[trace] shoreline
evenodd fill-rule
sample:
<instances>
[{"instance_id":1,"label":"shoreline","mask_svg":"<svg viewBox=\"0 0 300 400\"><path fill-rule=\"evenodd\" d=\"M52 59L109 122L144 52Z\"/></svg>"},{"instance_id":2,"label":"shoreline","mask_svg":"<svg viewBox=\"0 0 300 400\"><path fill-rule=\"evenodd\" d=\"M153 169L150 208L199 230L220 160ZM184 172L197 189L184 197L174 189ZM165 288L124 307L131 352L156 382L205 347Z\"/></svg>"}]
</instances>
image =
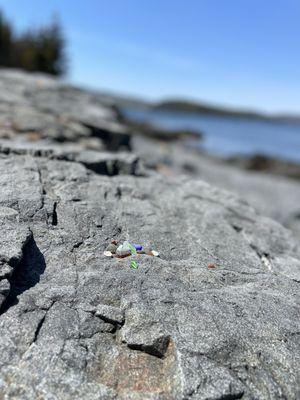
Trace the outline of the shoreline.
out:
<instances>
[{"instance_id":1,"label":"shoreline","mask_svg":"<svg viewBox=\"0 0 300 400\"><path fill-rule=\"evenodd\" d=\"M223 117L264 121L267 122L275 122L287 124L295 124L300 125L300 114L277 112L269 113L258 110L247 109L222 105L216 105L209 103L184 99L164 99L152 101L131 96L121 95L97 91L98 95L109 99L120 108L125 107L131 107L143 109L145 110L162 111L173 113L177 113L179 112L187 114L212 116L219 117Z\"/></svg>"},{"instance_id":2,"label":"shoreline","mask_svg":"<svg viewBox=\"0 0 300 400\"><path fill-rule=\"evenodd\" d=\"M121 122L125 124L132 133L135 134L151 138L164 142L177 142L181 145L187 142L190 142L190 146L192 146L194 150L198 150L200 154L204 154L228 164L244 170L262 172L267 172L276 175L299 180L300 178L300 163L278 157L271 156L263 153L243 154L235 154L228 156L219 155L209 151L201 147L201 143L206 134L200 131L184 130L175 130L169 129L145 122L137 122L125 116L120 107L118 111Z\"/></svg>"}]
</instances>

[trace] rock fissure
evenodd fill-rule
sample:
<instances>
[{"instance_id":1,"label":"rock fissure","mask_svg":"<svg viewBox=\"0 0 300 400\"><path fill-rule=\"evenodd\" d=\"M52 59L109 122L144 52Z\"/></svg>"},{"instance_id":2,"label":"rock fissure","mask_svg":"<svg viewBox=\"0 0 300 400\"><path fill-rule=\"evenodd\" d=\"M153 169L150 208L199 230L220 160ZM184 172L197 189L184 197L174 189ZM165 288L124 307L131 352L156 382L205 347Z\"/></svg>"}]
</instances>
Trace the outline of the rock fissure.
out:
<instances>
[{"instance_id":1,"label":"rock fissure","mask_svg":"<svg viewBox=\"0 0 300 400\"><path fill-rule=\"evenodd\" d=\"M32 343L33 343L37 342L39 334L40 331L42 327L46 317L46 312L45 314L41 319L38 325L34 334L34 338Z\"/></svg>"},{"instance_id":2,"label":"rock fissure","mask_svg":"<svg viewBox=\"0 0 300 400\"><path fill-rule=\"evenodd\" d=\"M132 350L137 351L143 352L163 360L165 353L162 353L155 348L155 347L150 345L136 344L129 344L127 343L128 348Z\"/></svg>"},{"instance_id":3,"label":"rock fissure","mask_svg":"<svg viewBox=\"0 0 300 400\"><path fill-rule=\"evenodd\" d=\"M51 222L52 226L57 226L58 224L58 218L56 208L57 210L57 202L54 202L53 205L52 216L52 220Z\"/></svg>"},{"instance_id":4,"label":"rock fissure","mask_svg":"<svg viewBox=\"0 0 300 400\"><path fill-rule=\"evenodd\" d=\"M45 313L39 321L34 333L34 337L32 343L36 343L39 337L40 332L46 319L47 315L49 311L56 302L57 301L53 301L50 306L45 309Z\"/></svg>"},{"instance_id":5,"label":"rock fissure","mask_svg":"<svg viewBox=\"0 0 300 400\"><path fill-rule=\"evenodd\" d=\"M268 272L272 272L272 268L271 259L270 255L259 250L254 244L250 243L249 245L250 247L255 253L259 259L264 269L270 271Z\"/></svg>"}]
</instances>

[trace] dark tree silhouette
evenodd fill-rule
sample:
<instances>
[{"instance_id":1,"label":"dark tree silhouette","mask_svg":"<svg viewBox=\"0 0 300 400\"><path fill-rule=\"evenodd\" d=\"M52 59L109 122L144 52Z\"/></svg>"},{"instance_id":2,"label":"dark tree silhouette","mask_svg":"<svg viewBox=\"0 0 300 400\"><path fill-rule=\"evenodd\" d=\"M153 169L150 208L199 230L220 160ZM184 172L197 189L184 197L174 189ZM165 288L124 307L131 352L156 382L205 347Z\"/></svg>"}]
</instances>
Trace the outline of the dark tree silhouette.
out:
<instances>
[{"instance_id":1,"label":"dark tree silhouette","mask_svg":"<svg viewBox=\"0 0 300 400\"><path fill-rule=\"evenodd\" d=\"M50 27L47 27L39 31L37 43L37 68L42 71L47 72L54 75L61 75L65 72L66 66L66 62L64 53L65 43L60 25L57 19L55 19Z\"/></svg>"},{"instance_id":2,"label":"dark tree silhouette","mask_svg":"<svg viewBox=\"0 0 300 400\"><path fill-rule=\"evenodd\" d=\"M28 71L38 71L48 73L54 75L63 75L66 71L65 43L60 24L57 18L48 26L33 30L29 30L18 36L14 35L12 28L0 13L0 66L21 68Z\"/></svg>"},{"instance_id":3,"label":"dark tree silhouette","mask_svg":"<svg viewBox=\"0 0 300 400\"><path fill-rule=\"evenodd\" d=\"M13 45L13 41L12 30L9 24L5 19L1 11L0 12L0 65L8 67L11 66L11 62Z\"/></svg>"}]
</instances>

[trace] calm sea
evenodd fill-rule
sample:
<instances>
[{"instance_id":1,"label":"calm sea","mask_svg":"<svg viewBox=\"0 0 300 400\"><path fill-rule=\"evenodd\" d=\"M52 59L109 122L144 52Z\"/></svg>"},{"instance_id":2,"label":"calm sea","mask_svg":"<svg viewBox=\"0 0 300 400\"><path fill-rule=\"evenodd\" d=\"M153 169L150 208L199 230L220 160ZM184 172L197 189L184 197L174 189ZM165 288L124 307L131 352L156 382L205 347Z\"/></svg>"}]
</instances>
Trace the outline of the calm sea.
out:
<instances>
[{"instance_id":1,"label":"calm sea","mask_svg":"<svg viewBox=\"0 0 300 400\"><path fill-rule=\"evenodd\" d=\"M208 115L176 112L161 111L130 107L125 107L123 111L127 117L135 121L141 121L172 129L190 129L194 131L199 131L203 133L203 140L198 144L204 149L213 154L225 156L238 155L249 155L258 153L293 161L300 163L300 124L292 123L273 122L242 118L206 116Z\"/></svg>"}]
</instances>

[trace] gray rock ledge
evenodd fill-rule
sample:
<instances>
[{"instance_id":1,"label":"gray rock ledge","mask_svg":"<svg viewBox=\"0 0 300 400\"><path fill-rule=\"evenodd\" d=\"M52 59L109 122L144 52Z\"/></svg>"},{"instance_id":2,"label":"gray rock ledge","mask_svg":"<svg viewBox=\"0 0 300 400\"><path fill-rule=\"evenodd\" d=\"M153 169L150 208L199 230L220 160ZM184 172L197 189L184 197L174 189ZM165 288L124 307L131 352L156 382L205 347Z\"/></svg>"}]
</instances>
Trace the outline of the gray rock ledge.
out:
<instances>
[{"instance_id":1,"label":"gray rock ledge","mask_svg":"<svg viewBox=\"0 0 300 400\"><path fill-rule=\"evenodd\" d=\"M277 223L260 215L235 195L197 180L177 177L117 175L112 177L98 174L79 162L3 153L0 157L0 222L2 237L0 244L0 399L38 399L134 399L209 399L213 400L238 399L298 399L299 395L300 350L299 341L299 311L300 252L299 243L290 232ZM139 255L139 269L130 269L129 260L107 259L102 252L112 238L151 245L160 252L161 258Z\"/></svg>"}]
</instances>

